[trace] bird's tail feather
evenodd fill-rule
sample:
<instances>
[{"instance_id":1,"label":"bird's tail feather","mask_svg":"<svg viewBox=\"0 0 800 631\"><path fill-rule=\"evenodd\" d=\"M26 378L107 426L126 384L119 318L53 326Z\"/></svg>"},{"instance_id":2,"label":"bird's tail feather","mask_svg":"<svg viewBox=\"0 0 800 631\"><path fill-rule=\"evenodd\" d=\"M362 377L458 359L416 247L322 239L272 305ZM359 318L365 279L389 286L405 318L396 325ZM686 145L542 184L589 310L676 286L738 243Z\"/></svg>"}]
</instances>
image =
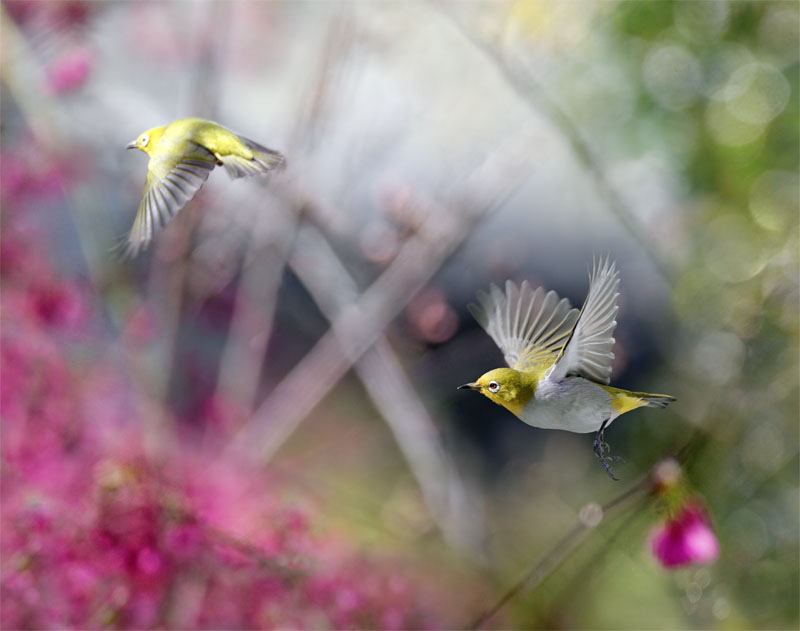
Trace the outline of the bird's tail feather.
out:
<instances>
[{"instance_id":1,"label":"bird's tail feather","mask_svg":"<svg viewBox=\"0 0 800 631\"><path fill-rule=\"evenodd\" d=\"M638 393L630 393L645 402L645 407L658 408L664 408L677 399L669 395L644 393L636 392Z\"/></svg>"},{"instance_id":2,"label":"bird's tail feather","mask_svg":"<svg viewBox=\"0 0 800 631\"><path fill-rule=\"evenodd\" d=\"M239 136L239 138L255 155L256 160L264 166L267 170L275 168L284 168L286 162L285 157L280 153L244 137Z\"/></svg>"},{"instance_id":3,"label":"bird's tail feather","mask_svg":"<svg viewBox=\"0 0 800 631\"><path fill-rule=\"evenodd\" d=\"M269 149L242 136L236 136L240 141L247 146L253 154L253 158L249 159L233 153L220 157L221 164L223 164L230 177L234 179L242 177L264 174L276 169L282 169L285 165L285 159L283 155L276 151Z\"/></svg>"}]
</instances>

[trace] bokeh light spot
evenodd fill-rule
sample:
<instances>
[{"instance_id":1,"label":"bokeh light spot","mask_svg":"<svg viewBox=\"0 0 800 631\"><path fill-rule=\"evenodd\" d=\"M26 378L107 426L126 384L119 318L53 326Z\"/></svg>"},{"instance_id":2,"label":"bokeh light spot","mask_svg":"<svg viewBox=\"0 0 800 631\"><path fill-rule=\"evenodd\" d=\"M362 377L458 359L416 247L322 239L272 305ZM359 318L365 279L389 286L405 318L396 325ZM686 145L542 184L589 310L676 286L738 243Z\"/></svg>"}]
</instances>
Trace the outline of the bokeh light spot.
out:
<instances>
[{"instance_id":1,"label":"bokeh light spot","mask_svg":"<svg viewBox=\"0 0 800 631\"><path fill-rule=\"evenodd\" d=\"M458 324L457 316L446 300L443 293L438 290L432 289L423 292L412 301L408 309L409 320L420 337L427 342L436 344L445 342L455 334Z\"/></svg>"},{"instance_id":2,"label":"bokeh light spot","mask_svg":"<svg viewBox=\"0 0 800 631\"><path fill-rule=\"evenodd\" d=\"M674 44L657 44L651 48L646 57L643 66L643 75L645 86L656 101L664 108L677 111L685 109L694 103L700 90L702 82L702 74L700 66L695 57L684 47Z\"/></svg>"},{"instance_id":3,"label":"bokeh light spot","mask_svg":"<svg viewBox=\"0 0 800 631\"><path fill-rule=\"evenodd\" d=\"M588 528L595 528L602 522L603 516L603 511L601 506L596 502L590 502L581 507L579 514L579 518L582 524Z\"/></svg>"},{"instance_id":4,"label":"bokeh light spot","mask_svg":"<svg viewBox=\"0 0 800 631\"><path fill-rule=\"evenodd\" d=\"M761 21L758 28L759 45L769 51L776 57L778 61L787 64L797 61L800 57L800 12L797 4L781 3L768 9Z\"/></svg>"},{"instance_id":5,"label":"bokeh light spot","mask_svg":"<svg viewBox=\"0 0 800 631\"><path fill-rule=\"evenodd\" d=\"M764 125L745 122L733 115L723 102L711 102L706 111L706 125L711 136L717 143L727 146L736 147L750 144L759 138L764 130Z\"/></svg>"},{"instance_id":6,"label":"bokeh light spot","mask_svg":"<svg viewBox=\"0 0 800 631\"><path fill-rule=\"evenodd\" d=\"M727 101L727 106L733 115L745 122L758 125L766 124L780 114L785 108L789 100L791 90L788 82L781 72L771 65L760 63L753 63L738 68L732 75L728 83L718 96Z\"/></svg>"},{"instance_id":7,"label":"bokeh light spot","mask_svg":"<svg viewBox=\"0 0 800 631\"><path fill-rule=\"evenodd\" d=\"M728 213L720 216L711 222L708 232L709 244L706 254L709 270L718 278L726 282L741 282L751 279L763 270L771 254L759 229L740 215Z\"/></svg>"},{"instance_id":8,"label":"bokeh light spot","mask_svg":"<svg viewBox=\"0 0 800 631\"><path fill-rule=\"evenodd\" d=\"M772 424L762 422L750 431L743 442L741 457L743 463L750 468L755 468L766 474L774 473L776 469L782 466L786 457L785 443L791 442L776 431Z\"/></svg>"},{"instance_id":9,"label":"bokeh light spot","mask_svg":"<svg viewBox=\"0 0 800 631\"><path fill-rule=\"evenodd\" d=\"M723 1L713 2L678 2L674 4L673 14L676 28L682 35L693 42L702 43L718 39L726 32L729 22L730 11L727 2Z\"/></svg>"},{"instance_id":10,"label":"bokeh light spot","mask_svg":"<svg viewBox=\"0 0 800 631\"><path fill-rule=\"evenodd\" d=\"M734 379L739 373L745 352L744 344L737 336L731 333L721 331L717 331L708 334L701 338L696 345L692 357L692 366L695 373L707 381L720 385L727 383Z\"/></svg>"},{"instance_id":11,"label":"bokeh light spot","mask_svg":"<svg viewBox=\"0 0 800 631\"><path fill-rule=\"evenodd\" d=\"M719 620L723 620L730 616L731 609L730 604L728 600L723 597L718 597L714 602L712 606L712 614L715 618Z\"/></svg>"},{"instance_id":12,"label":"bokeh light spot","mask_svg":"<svg viewBox=\"0 0 800 631\"><path fill-rule=\"evenodd\" d=\"M761 175L752 187L750 193L749 205L751 214L756 223L765 229L778 232L786 230L797 217L800 206L800 177L795 173L784 171L767 171Z\"/></svg>"}]
</instances>

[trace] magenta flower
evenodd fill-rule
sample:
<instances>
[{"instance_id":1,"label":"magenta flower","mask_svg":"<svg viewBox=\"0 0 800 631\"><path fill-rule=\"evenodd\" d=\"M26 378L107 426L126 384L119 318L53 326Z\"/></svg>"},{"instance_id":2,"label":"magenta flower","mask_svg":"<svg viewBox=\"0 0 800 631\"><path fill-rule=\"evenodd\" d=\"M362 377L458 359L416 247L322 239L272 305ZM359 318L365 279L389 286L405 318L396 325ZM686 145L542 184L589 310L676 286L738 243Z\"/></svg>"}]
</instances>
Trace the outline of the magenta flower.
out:
<instances>
[{"instance_id":1,"label":"magenta flower","mask_svg":"<svg viewBox=\"0 0 800 631\"><path fill-rule=\"evenodd\" d=\"M72 332L76 332L82 329L91 317L90 307L80 286L75 283L62 282L57 279L43 279L38 283L31 283L27 291L26 297L31 316L40 320L51 329L56 329Z\"/></svg>"},{"instance_id":2,"label":"magenta flower","mask_svg":"<svg viewBox=\"0 0 800 631\"><path fill-rule=\"evenodd\" d=\"M72 91L83 85L90 73L93 59L91 51L84 47L78 47L65 52L49 67L47 74L48 86L52 93L59 94Z\"/></svg>"},{"instance_id":3,"label":"magenta flower","mask_svg":"<svg viewBox=\"0 0 800 631\"><path fill-rule=\"evenodd\" d=\"M175 422L185 440L166 441L164 458L153 459L145 448L145 414L153 414L153 402L105 351L105 336L97 336L92 293L83 281L63 276L50 262L39 231L31 228L39 206L41 177L33 160L17 159L18 174L0 183L3 236L0 240L0 310L4 316L0 334L0 415L3 425L0 455L3 497L0 514L0 629L123 628L315 628L420 629L449 627L442 595L460 592L440 580L389 556L366 553L344 533L329 527L319 502L266 470L221 457L212 433L227 434L240 423L246 411L221 396L204 397L187 423ZM152 315L141 307L125 324L123 339L130 349L150 344L159 331ZM202 427L196 434L185 428Z\"/></svg>"},{"instance_id":4,"label":"magenta flower","mask_svg":"<svg viewBox=\"0 0 800 631\"><path fill-rule=\"evenodd\" d=\"M655 529L651 537L652 552L664 568L673 568L690 564L707 564L715 561L719 553L719 543L713 531L706 511L698 502L690 501L681 508L677 514Z\"/></svg>"}]
</instances>

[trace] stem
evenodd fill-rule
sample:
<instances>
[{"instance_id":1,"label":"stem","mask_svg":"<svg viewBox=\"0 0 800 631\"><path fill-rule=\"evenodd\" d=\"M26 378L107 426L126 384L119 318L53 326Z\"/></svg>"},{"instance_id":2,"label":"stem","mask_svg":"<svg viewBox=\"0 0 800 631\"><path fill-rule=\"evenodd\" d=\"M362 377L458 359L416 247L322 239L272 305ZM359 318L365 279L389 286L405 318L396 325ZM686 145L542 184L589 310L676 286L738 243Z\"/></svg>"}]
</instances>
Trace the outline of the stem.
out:
<instances>
[{"instance_id":1,"label":"stem","mask_svg":"<svg viewBox=\"0 0 800 631\"><path fill-rule=\"evenodd\" d=\"M674 277L672 266L659 249L658 244L646 231L633 212L609 183L603 168L575 123L557 101L549 95L541 84L529 73L514 70L496 49L473 34L455 17L448 13L440 3L433 4L448 19L470 44L495 66L501 76L516 95L529 107L538 111L543 110L550 120L561 132L573 150L574 154L590 174L609 211L614 215L652 261L663 276L671 283Z\"/></svg>"},{"instance_id":2,"label":"stem","mask_svg":"<svg viewBox=\"0 0 800 631\"><path fill-rule=\"evenodd\" d=\"M546 555L536 563L489 608L482 613L470 624L466 628L470 630L475 630L480 628L506 604L527 586L537 587L584 541L592 527L578 521ZM649 475L645 475L635 484L601 507L603 515L631 497L646 490L649 484Z\"/></svg>"}]
</instances>

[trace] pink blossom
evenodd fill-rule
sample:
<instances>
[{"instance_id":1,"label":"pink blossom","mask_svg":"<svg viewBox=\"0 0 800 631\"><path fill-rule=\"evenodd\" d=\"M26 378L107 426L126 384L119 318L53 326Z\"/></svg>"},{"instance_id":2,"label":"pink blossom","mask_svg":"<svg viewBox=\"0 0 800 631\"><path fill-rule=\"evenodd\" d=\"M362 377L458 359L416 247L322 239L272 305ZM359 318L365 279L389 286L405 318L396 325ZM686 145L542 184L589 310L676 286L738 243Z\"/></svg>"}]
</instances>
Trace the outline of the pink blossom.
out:
<instances>
[{"instance_id":1,"label":"pink blossom","mask_svg":"<svg viewBox=\"0 0 800 631\"><path fill-rule=\"evenodd\" d=\"M33 316L39 318L47 325L73 332L83 328L89 317L89 307L81 289L76 284L53 281L48 281L31 285L27 293L30 308Z\"/></svg>"},{"instance_id":2,"label":"pink blossom","mask_svg":"<svg viewBox=\"0 0 800 631\"><path fill-rule=\"evenodd\" d=\"M159 326L156 314L144 304L140 304L131 311L126 317L122 334L122 337L126 345L131 348L141 348L152 343L156 338L159 332Z\"/></svg>"},{"instance_id":3,"label":"pink blossom","mask_svg":"<svg viewBox=\"0 0 800 631\"><path fill-rule=\"evenodd\" d=\"M154 462L145 453L142 415L155 407L146 394L129 382L110 354L93 350L105 346L104 338L92 339L93 327L83 326L92 315L89 288L56 272L35 232L18 229L28 212L7 212L3 204L4 232L15 236L0 246L2 258L19 264L2 269L2 325L0 333L0 411L4 420L1 447L3 500L0 504L0 628L437 628L450 625L436 613L443 608L419 571L402 569L396 560L368 555L345 536L327 532L322 509L264 471L221 458L214 441L193 440L191 434L165 447L164 457ZM223 432L240 421L242 411L225 399L207 398L191 422ZM21 161L21 181L31 183L30 164ZM59 333L82 325L79 342ZM19 205L33 207L34 195L15 198Z\"/></svg>"},{"instance_id":4,"label":"pink blossom","mask_svg":"<svg viewBox=\"0 0 800 631\"><path fill-rule=\"evenodd\" d=\"M76 47L65 52L50 65L47 72L47 79L49 90L55 94L60 94L76 90L84 84L91 71L93 60L91 51L85 47Z\"/></svg>"},{"instance_id":5,"label":"pink blossom","mask_svg":"<svg viewBox=\"0 0 800 631\"><path fill-rule=\"evenodd\" d=\"M707 564L715 561L719 553L719 543L713 531L706 511L699 503L692 501L683 506L677 514L655 529L651 536L652 551L657 560L666 568L672 568L690 564Z\"/></svg>"},{"instance_id":6,"label":"pink blossom","mask_svg":"<svg viewBox=\"0 0 800 631\"><path fill-rule=\"evenodd\" d=\"M57 28L78 28L84 26L91 14L93 3L82 0L61 0L57 2L43 2L39 0L17 0L13 2L3 2L4 7L18 23L23 24L36 20Z\"/></svg>"},{"instance_id":7,"label":"pink blossom","mask_svg":"<svg viewBox=\"0 0 800 631\"><path fill-rule=\"evenodd\" d=\"M67 168L48 156L36 158L30 154L39 147L33 146L30 152L23 150L15 154L11 152L3 152L1 158L4 166L0 174L0 192L3 196L4 201L20 201L29 197L52 198L62 193L68 178ZM12 205L8 208L9 214L13 215L24 211L24 207L20 205Z\"/></svg>"},{"instance_id":8,"label":"pink blossom","mask_svg":"<svg viewBox=\"0 0 800 631\"><path fill-rule=\"evenodd\" d=\"M424 341L434 344L439 344L445 342L455 334L458 324L458 320L454 311L447 302L444 294L440 290L430 289L422 292L412 301L408 308L408 317L415 331Z\"/></svg>"}]
</instances>

